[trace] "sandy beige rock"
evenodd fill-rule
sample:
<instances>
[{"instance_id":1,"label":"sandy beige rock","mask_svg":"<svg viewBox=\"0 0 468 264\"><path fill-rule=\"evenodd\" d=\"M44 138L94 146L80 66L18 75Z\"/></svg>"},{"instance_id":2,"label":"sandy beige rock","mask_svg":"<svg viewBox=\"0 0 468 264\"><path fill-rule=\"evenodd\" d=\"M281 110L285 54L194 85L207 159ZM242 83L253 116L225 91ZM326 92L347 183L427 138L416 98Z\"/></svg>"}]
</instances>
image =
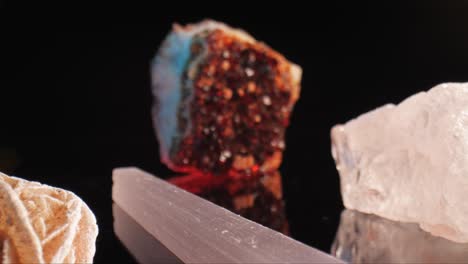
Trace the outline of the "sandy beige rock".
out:
<instances>
[{"instance_id":1,"label":"sandy beige rock","mask_svg":"<svg viewBox=\"0 0 468 264\"><path fill-rule=\"evenodd\" d=\"M394 220L419 223L421 228L435 235L459 242L468 242L468 205L466 201L468 192L468 83L447 83L435 87L428 91L415 94L397 105L386 105L332 129L333 154L340 174L342 195L345 207L363 212L376 214Z\"/></svg>"},{"instance_id":2,"label":"sandy beige rock","mask_svg":"<svg viewBox=\"0 0 468 264\"><path fill-rule=\"evenodd\" d=\"M87 206L81 199L71 192L41 184L27 181L0 173L0 243L1 263L92 263L95 251L95 243L98 231L95 217Z\"/></svg>"}]
</instances>

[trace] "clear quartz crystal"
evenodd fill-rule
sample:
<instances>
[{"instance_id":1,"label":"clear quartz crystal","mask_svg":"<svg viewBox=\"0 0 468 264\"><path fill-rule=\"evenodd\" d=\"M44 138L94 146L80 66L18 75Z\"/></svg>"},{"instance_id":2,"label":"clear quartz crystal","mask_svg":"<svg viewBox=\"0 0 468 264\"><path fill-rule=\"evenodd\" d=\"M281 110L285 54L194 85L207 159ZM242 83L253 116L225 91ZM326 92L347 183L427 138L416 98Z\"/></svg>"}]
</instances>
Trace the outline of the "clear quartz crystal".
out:
<instances>
[{"instance_id":1,"label":"clear quartz crystal","mask_svg":"<svg viewBox=\"0 0 468 264\"><path fill-rule=\"evenodd\" d=\"M393 220L419 223L421 228L434 234L459 242L468 242L468 204L466 200L468 192L468 83L447 83L409 97L398 105L387 105L360 116L342 125L335 126L331 131L333 155L341 178L341 191L345 207L368 213L373 213Z\"/></svg>"}]
</instances>

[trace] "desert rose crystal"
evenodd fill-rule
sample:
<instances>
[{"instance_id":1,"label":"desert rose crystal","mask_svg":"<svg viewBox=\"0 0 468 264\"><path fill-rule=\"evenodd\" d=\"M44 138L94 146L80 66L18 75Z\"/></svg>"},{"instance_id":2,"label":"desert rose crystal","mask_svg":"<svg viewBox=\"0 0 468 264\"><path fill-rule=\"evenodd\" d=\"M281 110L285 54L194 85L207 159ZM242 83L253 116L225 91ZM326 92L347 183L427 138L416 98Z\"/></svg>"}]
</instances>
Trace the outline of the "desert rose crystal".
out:
<instances>
[{"instance_id":1,"label":"desert rose crystal","mask_svg":"<svg viewBox=\"0 0 468 264\"><path fill-rule=\"evenodd\" d=\"M389 104L361 116L343 125L335 126L331 131L333 155L341 178L341 189L344 205L348 208L379 215L394 220L419 223L421 228L435 235L459 242L468 242L468 205L467 201L468 187L468 83L448 83L436 86L427 92L422 92L412 96L397 105Z\"/></svg>"},{"instance_id":2,"label":"desert rose crystal","mask_svg":"<svg viewBox=\"0 0 468 264\"><path fill-rule=\"evenodd\" d=\"M176 25L163 43L152 65L153 92L155 100L153 111L153 118L160 146L160 154L162 161L175 171L186 172L200 171L213 173L252 174L258 171L273 171L279 167L285 145L284 135L294 103L298 100L300 88L301 68L289 62L281 55L262 43L258 42L245 32L214 21L206 21L184 27Z\"/></svg>"},{"instance_id":3,"label":"desert rose crystal","mask_svg":"<svg viewBox=\"0 0 468 264\"><path fill-rule=\"evenodd\" d=\"M0 263L92 263L95 252L95 243L98 231L94 215L83 201L71 192L5 175L0 172Z\"/></svg>"}]
</instances>

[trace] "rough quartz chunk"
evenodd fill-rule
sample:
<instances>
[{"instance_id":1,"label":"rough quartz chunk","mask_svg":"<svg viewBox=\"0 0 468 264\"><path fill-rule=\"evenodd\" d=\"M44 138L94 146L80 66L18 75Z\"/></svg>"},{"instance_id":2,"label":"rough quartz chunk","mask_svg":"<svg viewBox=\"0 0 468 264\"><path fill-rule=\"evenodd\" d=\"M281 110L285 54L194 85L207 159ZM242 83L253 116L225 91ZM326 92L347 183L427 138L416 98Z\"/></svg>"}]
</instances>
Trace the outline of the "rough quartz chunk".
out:
<instances>
[{"instance_id":1,"label":"rough quartz chunk","mask_svg":"<svg viewBox=\"0 0 468 264\"><path fill-rule=\"evenodd\" d=\"M161 160L173 170L181 172L209 172L215 174L254 174L259 171L274 171L279 167L285 145L284 136L294 104L298 98L300 89L301 68L289 62L281 55L262 43L258 42L245 32L214 21L205 21L184 27L176 25L163 43L152 65L153 94L155 99L153 110L153 118L159 142Z\"/></svg>"},{"instance_id":2,"label":"rough quartz chunk","mask_svg":"<svg viewBox=\"0 0 468 264\"><path fill-rule=\"evenodd\" d=\"M345 207L382 216L394 220L419 223L421 228L435 235L444 237L459 242L468 242L468 205L467 201L468 187L468 83L448 83L436 86L427 92L421 92L406 99L397 106L390 104L360 116L343 125L335 126L331 131L333 155L341 178L341 191Z\"/></svg>"}]
</instances>

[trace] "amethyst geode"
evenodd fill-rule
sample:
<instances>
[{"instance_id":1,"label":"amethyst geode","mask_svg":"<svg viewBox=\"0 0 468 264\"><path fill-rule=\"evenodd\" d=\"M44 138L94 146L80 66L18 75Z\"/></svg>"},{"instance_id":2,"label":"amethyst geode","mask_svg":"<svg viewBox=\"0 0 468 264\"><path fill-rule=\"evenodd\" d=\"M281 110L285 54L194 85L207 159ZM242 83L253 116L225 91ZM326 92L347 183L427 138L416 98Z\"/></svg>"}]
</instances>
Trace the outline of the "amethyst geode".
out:
<instances>
[{"instance_id":1,"label":"amethyst geode","mask_svg":"<svg viewBox=\"0 0 468 264\"><path fill-rule=\"evenodd\" d=\"M216 174L247 175L275 170L279 167L285 145L284 136L294 104L299 96L300 88L301 68L289 62L281 55L262 43L258 42L244 32L213 21L205 21L200 23L183 27L176 25L163 43L152 65L153 91L155 102L153 109L153 119L159 141L161 160L172 169L181 172L208 172Z\"/></svg>"}]
</instances>

